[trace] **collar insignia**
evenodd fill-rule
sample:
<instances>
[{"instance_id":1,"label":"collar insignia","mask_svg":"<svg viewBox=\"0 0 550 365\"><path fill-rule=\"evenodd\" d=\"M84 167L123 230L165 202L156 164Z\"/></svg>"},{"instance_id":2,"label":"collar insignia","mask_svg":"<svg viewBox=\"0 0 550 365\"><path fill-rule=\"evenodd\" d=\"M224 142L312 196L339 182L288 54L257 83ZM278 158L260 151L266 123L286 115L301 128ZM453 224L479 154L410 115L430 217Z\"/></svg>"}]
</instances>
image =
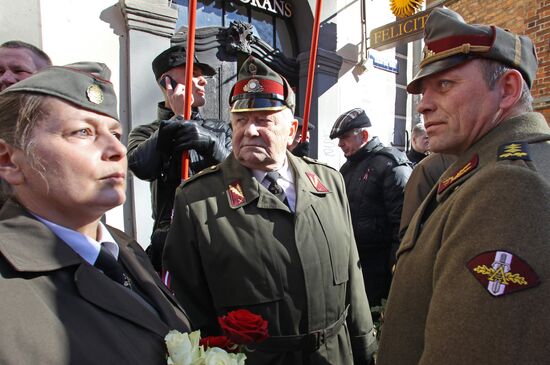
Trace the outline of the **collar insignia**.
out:
<instances>
[{"instance_id":1,"label":"collar insignia","mask_svg":"<svg viewBox=\"0 0 550 365\"><path fill-rule=\"evenodd\" d=\"M311 183L318 193L319 192L328 193L329 191L320 180L318 176L312 172L306 172L306 174Z\"/></svg>"},{"instance_id":2,"label":"collar insignia","mask_svg":"<svg viewBox=\"0 0 550 365\"><path fill-rule=\"evenodd\" d=\"M531 160L529 154L528 143L524 142L513 142L515 143L510 143L502 145L499 147L497 155L498 160Z\"/></svg>"},{"instance_id":3,"label":"collar insignia","mask_svg":"<svg viewBox=\"0 0 550 365\"><path fill-rule=\"evenodd\" d=\"M236 208L242 205L246 202L242 188L239 181L235 181L228 186L227 194L228 194L230 205L232 208Z\"/></svg>"},{"instance_id":4,"label":"collar insignia","mask_svg":"<svg viewBox=\"0 0 550 365\"><path fill-rule=\"evenodd\" d=\"M439 183L437 193L439 194L446 190L449 186L453 184L455 181L464 176L476 168L480 159L476 153L469 162L461 168L453 175L445 179Z\"/></svg>"},{"instance_id":5,"label":"collar insignia","mask_svg":"<svg viewBox=\"0 0 550 365\"><path fill-rule=\"evenodd\" d=\"M86 93L87 97L89 101L95 104L100 104L104 101L104 96L102 91L100 87L96 84L92 84L87 88Z\"/></svg>"},{"instance_id":6,"label":"collar insignia","mask_svg":"<svg viewBox=\"0 0 550 365\"><path fill-rule=\"evenodd\" d=\"M517 256L507 251L490 251L481 254L475 257L468 262L467 267L469 270L480 283L492 296L496 297L537 286L540 282L539 277L529 265Z\"/></svg>"}]
</instances>

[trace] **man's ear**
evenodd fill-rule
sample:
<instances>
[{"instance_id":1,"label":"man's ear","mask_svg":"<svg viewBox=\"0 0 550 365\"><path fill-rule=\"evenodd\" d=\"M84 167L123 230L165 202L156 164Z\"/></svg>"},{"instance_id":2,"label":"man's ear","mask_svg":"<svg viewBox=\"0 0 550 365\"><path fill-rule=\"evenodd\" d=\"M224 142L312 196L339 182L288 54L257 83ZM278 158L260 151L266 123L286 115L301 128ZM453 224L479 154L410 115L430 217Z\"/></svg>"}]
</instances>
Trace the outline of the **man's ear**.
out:
<instances>
[{"instance_id":1,"label":"man's ear","mask_svg":"<svg viewBox=\"0 0 550 365\"><path fill-rule=\"evenodd\" d=\"M499 80L496 87L500 87L501 97L499 107L505 110L510 108L514 106L519 100L521 96L523 84L523 79L521 73L514 69L512 69L505 72Z\"/></svg>"},{"instance_id":2,"label":"man's ear","mask_svg":"<svg viewBox=\"0 0 550 365\"><path fill-rule=\"evenodd\" d=\"M363 142L367 142L368 141L368 137L369 135L368 130L364 129L366 130L364 130L360 133L362 133L362 136Z\"/></svg>"},{"instance_id":3,"label":"man's ear","mask_svg":"<svg viewBox=\"0 0 550 365\"><path fill-rule=\"evenodd\" d=\"M23 153L20 149L18 149L7 143L4 139L0 139L0 177L11 185L19 185L23 183L24 179L24 175L18 162L21 158Z\"/></svg>"},{"instance_id":4,"label":"man's ear","mask_svg":"<svg viewBox=\"0 0 550 365\"><path fill-rule=\"evenodd\" d=\"M298 121L297 119L293 119L291 123L290 131L289 136L289 145L293 143L295 137L298 129Z\"/></svg>"}]
</instances>

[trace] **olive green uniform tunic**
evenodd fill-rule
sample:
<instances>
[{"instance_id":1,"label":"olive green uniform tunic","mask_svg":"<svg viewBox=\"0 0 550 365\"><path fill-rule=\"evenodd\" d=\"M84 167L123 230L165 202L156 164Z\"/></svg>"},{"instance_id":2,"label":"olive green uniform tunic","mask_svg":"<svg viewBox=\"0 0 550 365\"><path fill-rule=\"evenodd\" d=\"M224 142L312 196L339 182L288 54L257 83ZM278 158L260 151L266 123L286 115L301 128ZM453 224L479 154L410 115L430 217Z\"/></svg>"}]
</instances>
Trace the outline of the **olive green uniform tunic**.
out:
<instances>
[{"instance_id":1,"label":"olive green uniform tunic","mask_svg":"<svg viewBox=\"0 0 550 365\"><path fill-rule=\"evenodd\" d=\"M548 339L550 325L550 173L548 163L550 159L550 129L542 116L536 113L527 113L502 122L468 149L443 175L438 186L434 187L413 218L397 254L398 260L385 315L377 365L435 364L547 364L550 358Z\"/></svg>"},{"instance_id":2,"label":"olive green uniform tunic","mask_svg":"<svg viewBox=\"0 0 550 365\"><path fill-rule=\"evenodd\" d=\"M159 365L166 364L166 349L164 337L172 328L187 333L191 326L185 313L154 271L147 256L136 241L112 227L108 228L119 247L119 261L123 264L135 287L139 287L141 297L114 281L87 262L44 224L13 200L8 200L0 212L0 324L0 365L25 365L29 364L62 365L136 364Z\"/></svg>"},{"instance_id":3,"label":"olive green uniform tunic","mask_svg":"<svg viewBox=\"0 0 550 365\"><path fill-rule=\"evenodd\" d=\"M352 229L350 215L342 176L335 170L307 158L300 159L286 153L295 178L296 198L296 210L295 214L256 180L248 169L243 166L231 154L222 164L197 174L177 190L173 221L164 252L164 268L168 271L169 285L188 311L193 323L205 334L214 335L219 333L217 317L231 310L244 308L260 315L269 322L269 332L272 339L248 354L247 365L264 364L353 364L354 357L357 364L366 364L375 347L373 327ZM347 320L332 337L319 341L319 348L303 345L303 349L291 349L289 345L271 345L280 336L298 335L325 329L339 320L348 306Z\"/></svg>"}]
</instances>

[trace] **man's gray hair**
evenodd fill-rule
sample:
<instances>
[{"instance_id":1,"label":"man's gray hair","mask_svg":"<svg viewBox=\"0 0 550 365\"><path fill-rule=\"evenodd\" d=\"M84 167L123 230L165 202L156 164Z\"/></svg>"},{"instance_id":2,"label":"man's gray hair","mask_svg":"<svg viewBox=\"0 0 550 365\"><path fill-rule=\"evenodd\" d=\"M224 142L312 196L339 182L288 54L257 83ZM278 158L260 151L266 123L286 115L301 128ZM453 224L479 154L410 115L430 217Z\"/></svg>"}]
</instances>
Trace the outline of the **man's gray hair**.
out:
<instances>
[{"instance_id":1,"label":"man's gray hair","mask_svg":"<svg viewBox=\"0 0 550 365\"><path fill-rule=\"evenodd\" d=\"M496 83L502 76L506 72L512 68L504 64L497 61L486 59L479 59L483 76L485 81L487 85L490 90L494 89ZM529 112L533 110L532 103L533 105L533 98L527 83L525 79L524 80L522 76L522 89L520 98L517 104L523 107L525 111Z\"/></svg>"},{"instance_id":2,"label":"man's gray hair","mask_svg":"<svg viewBox=\"0 0 550 365\"><path fill-rule=\"evenodd\" d=\"M40 60L46 65L43 66L51 66L52 62L50 58L44 51L33 45L22 41L15 40L11 40L4 43L0 45L0 48L4 48L15 49L21 48L29 50L34 56ZM39 66L41 65L36 65Z\"/></svg>"}]
</instances>

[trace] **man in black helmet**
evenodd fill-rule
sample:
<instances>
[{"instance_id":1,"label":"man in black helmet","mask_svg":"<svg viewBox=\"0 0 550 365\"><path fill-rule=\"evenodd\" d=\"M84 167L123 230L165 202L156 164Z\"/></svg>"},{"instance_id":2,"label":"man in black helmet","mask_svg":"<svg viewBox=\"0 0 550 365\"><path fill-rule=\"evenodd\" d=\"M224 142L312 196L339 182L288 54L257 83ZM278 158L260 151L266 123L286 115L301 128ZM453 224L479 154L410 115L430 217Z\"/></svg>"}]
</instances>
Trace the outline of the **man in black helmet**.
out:
<instances>
[{"instance_id":1,"label":"man in black helmet","mask_svg":"<svg viewBox=\"0 0 550 365\"><path fill-rule=\"evenodd\" d=\"M217 72L209 65L202 62L195 56L192 85L192 113L190 121L184 120L184 105L186 52L183 46L175 45L160 54L153 60L152 66L154 75L166 99L158 104L158 119L149 124L137 126L129 133L128 150L128 167L137 177L151 182L152 205L154 224L150 245L147 251L156 270L161 272L161 257L165 239L170 225L175 190L181 181L181 152L188 149L190 161L189 172L190 176L205 168L223 161L231 150L231 130L228 123L218 120L204 120L197 109L206 103L205 87L208 79Z\"/></svg>"},{"instance_id":2,"label":"man in black helmet","mask_svg":"<svg viewBox=\"0 0 550 365\"><path fill-rule=\"evenodd\" d=\"M362 108L354 108L340 116L332 127L330 139L339 138L339 145L348 161L341 167L340 171L344 177L352 217L354 233L361 261L366 289L371 305L380 305L382 299L387 297L391 281L391 268L393 264L393 254L399 243L398 234L404 194L404 189L412 170L410 163L404 153L393 147L385 147L376 136L371 136L368 129L372 126L370 120Z\"/></svg>"}]
</instances>

